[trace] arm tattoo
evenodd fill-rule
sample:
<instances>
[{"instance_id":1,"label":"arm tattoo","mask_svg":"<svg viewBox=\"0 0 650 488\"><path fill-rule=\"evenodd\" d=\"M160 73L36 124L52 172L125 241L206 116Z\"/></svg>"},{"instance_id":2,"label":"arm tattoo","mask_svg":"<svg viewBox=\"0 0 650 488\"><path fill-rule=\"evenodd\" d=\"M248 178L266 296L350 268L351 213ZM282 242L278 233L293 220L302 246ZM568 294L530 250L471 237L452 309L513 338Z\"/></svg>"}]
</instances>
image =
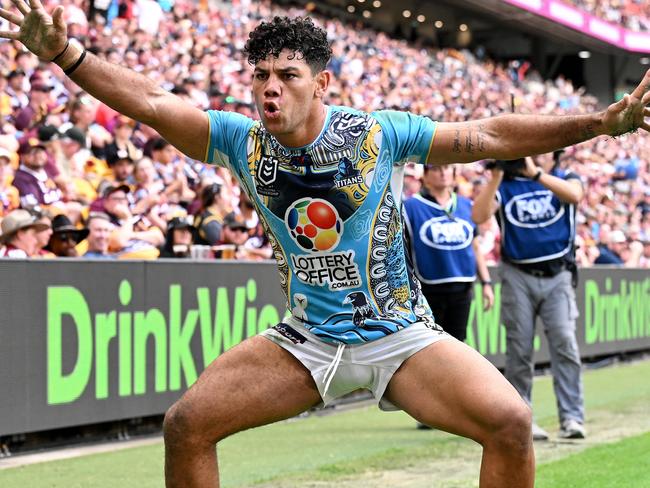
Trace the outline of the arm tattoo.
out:
<instances>
[{"instance_id":1,"label":"arm tattoo","mask_svg":"<svg viewBox=\"0 0 650 488\"><path fill-rule=\"evenodd\" d=\"M461 151L460 134L460 130L456 130L454 138L452 151L456 153L460 153Z\"/></svg>"},{"instance_id":2,"label":"arm tattoo","mask_svg":"<svg viewBox=\"0 0 650 488\"><path fill-rule=\"evenodd\" d=\"M485 151L486 137L484 130L485 128L483 124L479 124L478 128L477 139L478 148L479 152L483 152Z\"/></svg>"},{"instance_id":3,"label":"arm tattoo","mask_svg":"<svg viewBox=\"0 0 650 488\"><path fill-rule=\"evenodd\" d=\"M475 145L472 140L472 130L471 126L468 126L468 133L466 137L465 146L465 152L471 154L475 153L474 152L474 147Z\"/></svg>"}]
</instances>

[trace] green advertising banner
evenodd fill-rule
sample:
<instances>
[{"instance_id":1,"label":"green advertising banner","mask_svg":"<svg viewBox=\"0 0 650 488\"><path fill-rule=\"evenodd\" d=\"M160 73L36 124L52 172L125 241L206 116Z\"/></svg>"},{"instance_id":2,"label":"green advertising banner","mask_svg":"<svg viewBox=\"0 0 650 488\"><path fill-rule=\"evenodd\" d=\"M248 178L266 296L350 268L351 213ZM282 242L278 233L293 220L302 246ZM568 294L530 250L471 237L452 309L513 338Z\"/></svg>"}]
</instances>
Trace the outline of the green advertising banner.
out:
<instances>
[{"instance_id":1,"label":"green advertising banner","mask_svg":"<svg viewBox=\"0 0 650 488\"><path fill-rule=\"evenodd\" d=\"M0 359L2 363L0 370L0 435L12 434L161 414L195 381L200 373L214 358L243 340L279 322L285 313L285 303L279 287L274 263L195 262L183 261L125 262L62 261L1 261L0 266ZM650 348L650 277L646 270L583 269L577 293L581 313L577 331L583 357ZM477 300L472 304L468 328L468 342L499 367L504 363L505 332L500 319L500 285L496 283L496 307L485 313ZM538 329L536 362L548 362L542 326Z\"/></svg>"}]
</instances>

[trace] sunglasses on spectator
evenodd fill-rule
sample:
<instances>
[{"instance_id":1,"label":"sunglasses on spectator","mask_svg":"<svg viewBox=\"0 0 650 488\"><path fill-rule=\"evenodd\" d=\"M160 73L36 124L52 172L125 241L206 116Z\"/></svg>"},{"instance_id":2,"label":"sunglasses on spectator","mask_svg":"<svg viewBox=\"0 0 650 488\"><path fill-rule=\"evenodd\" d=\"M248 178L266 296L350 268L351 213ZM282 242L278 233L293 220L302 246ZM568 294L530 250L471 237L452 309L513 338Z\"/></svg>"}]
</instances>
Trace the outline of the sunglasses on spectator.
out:
<instances>
[{"instance_id":1,"label":"sunglasses on spectator","mask_svg":"<svg viewBox=\"0 0 650 488\"><path fill-rule=\"evenodd\" d=\"M58 239L65 242L66 241L72 241L76 243L76 237L74 233L65 232L61 232L56 234L57 239Z\"/></svg>"}]
</instances>

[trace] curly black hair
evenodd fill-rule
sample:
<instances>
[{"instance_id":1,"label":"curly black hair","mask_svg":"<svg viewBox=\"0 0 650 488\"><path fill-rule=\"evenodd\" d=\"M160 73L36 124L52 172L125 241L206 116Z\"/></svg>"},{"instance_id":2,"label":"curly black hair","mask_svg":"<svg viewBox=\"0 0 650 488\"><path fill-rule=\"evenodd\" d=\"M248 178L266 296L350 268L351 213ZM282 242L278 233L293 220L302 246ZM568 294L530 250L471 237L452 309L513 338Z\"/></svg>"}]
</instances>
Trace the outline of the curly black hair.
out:
<instances>
[{"instance_id":1,"label":"curly black hair","mask_svg":"<svg viewBox=\"0 0 650 488\"><path fill-rule=\"evenodd\" d=\"M247 56L249 64L254 65L272 55L277 58L282 50L286 49L296 54L309 65L313 74L325 69L332 53L325 30L314 25L310 18L297 17L293 18L275 16L271 22L263 22L250 33L244 49Z\"/></svg>"}]
</instances>

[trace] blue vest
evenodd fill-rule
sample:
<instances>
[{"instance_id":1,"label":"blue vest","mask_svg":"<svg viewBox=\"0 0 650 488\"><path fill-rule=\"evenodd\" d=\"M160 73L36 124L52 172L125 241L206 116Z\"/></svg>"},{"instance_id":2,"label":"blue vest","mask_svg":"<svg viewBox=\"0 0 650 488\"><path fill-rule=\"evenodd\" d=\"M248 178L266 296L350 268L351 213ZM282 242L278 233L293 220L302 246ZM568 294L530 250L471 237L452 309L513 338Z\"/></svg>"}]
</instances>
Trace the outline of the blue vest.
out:
<instances>
[{"instance_id":1,"label":"blue vest","mask_svg":"<svg viewBox=\"0 0 650 488\"><path fill-rule=\"evenodd\" d=\"M411 238L411 254L416 274L420 281L427 284L437 284L455 282L473 282L476 276L476 261L472 245L476 227L471 218L472 201L459 195L455 207L451 213L437 203L418 194L404 202L405 218Z\"/></svg>"},{"instance_id":2,"label":"blue vest","mask_svg":"<svg viewBox=\"0 0 650 488\"><path fill-rule=\"evenodd\" d=\"M540 183L526 178L515 177L511 180L504 180L499 187L497 198L500 204L499 213L499 221L502 233L501 242L502 253L507 260L517 263L536 263L560 258L571 251L575 235L575 206L562 202L549 190ZM553 170L552 175L566 180L569 172L562 170Z\"/></svg>"}]
</instances>

